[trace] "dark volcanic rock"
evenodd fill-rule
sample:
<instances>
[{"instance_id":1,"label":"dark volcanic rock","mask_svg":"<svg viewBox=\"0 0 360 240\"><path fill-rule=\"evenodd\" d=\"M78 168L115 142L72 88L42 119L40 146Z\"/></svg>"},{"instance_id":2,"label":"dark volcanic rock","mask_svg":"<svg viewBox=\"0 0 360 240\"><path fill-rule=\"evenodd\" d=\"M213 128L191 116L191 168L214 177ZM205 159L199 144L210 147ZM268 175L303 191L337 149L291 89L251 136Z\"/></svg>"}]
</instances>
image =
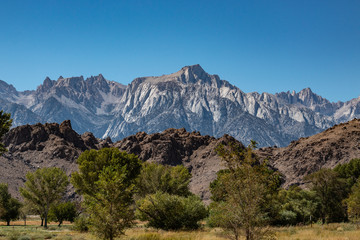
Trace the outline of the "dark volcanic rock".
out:
<instances>
[{"instance_id":1,"label":"dark volcanic rock","mask_svg":"<svg viewBox=\"0 0 360 240\"><path fill-rule=\"evenodd\" d=\"M9 151L4 154L0 158L0 182L8 183L10 192L15 196L19 198L18 188L24 183L26 173L43 167L58 167L66 171L68 175L77 169L76 159L85 149L99 149L99 144L92 134L84 134L82 137L72 130L70 121L65 121L61 124L53 123L29 125L20 126L10 130L3 139L5 144ZM74 193L71 189L69 194Z\"/></svg>"},{"instance_id":2,"label":"dark volcanic rock","mask_svg":"<svg viewBox=\"0 0 360 240\"><path fill-rule=\"evenodd\" d=\"M198 132L187 132L184 128L180 129L176 129L170 128L160 133L148 134L144 132L140 132L115 143L114 146L129 153L133 153L139 156L140 160L154 162L167 165L183 165L188 168L192 175L192 179L190 184L190 188L192 192L200 196L204 201L208 202L210 198L209 186L210 182L216 178L216 174L219 170L224 168L219 157L215 151L215 149L220 143L225 144L232 142L239 142L232 137L225 135L218 139L207 135L203 136Z\"/></svg>"},{"instance_id":3,"label":"dark volcanic rock","mask_svg":"<svg viewBox=\"0 0 360 240\"><path fill-rule=\"evenodd\" d=\"M9 151L0 157L0 182L8 183L10 191L13 195L19 198L18 188L25 182L25 176L28 171L33 171L38 168L47 167L58 167L64 169L68 175L77 170L76 160L83 151L89 149L99 149L103 147L116 147L124 151L138 155L141 160L174 166L182 164L189 169L192 175L192 179L190 185L191 191L198 195L205 201L209 201L210 198L209 187L210 182L216 178L217 171L223 168L220 159L214 150L219 143L225 144L238 141L227 135L217 139L208 135L203 136L198 132L187 132L184 128L180 129L168 129L160 133L150 134L143 132L127 137L120 141L113 143L109 137L103 140L96 139L93 134L89 132L79 135L71 128L71 122L67 120L59 124L55 123L51 123L19 126L11 130L3 139L5 144ZM69 189L69 195L73 195L73 190Z\"/></svg>"}]
</instances>

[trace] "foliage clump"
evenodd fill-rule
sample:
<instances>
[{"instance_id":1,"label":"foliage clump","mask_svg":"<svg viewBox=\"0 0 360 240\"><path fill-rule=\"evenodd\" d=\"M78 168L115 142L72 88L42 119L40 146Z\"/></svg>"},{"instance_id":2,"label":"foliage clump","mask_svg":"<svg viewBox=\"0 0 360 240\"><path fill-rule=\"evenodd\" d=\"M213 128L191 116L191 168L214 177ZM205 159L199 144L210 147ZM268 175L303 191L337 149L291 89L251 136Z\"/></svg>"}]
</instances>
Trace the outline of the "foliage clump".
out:
<instances>
[{"instance_id":1,"label":"foliage clump","mask_svg":"<svg viewBox=\"0 0 360 240\"><path fill-rule=\"evenodd\" d=\"M96 235L103 239L113 239L117 236L124 234L124 229L131 226L134 218L133 199L133 195L135 191L135 181L140 172L141 166L141 161L135 155L122 152L118 149L114 148L104 148L98 151L92 150L83 152L77 160L79 167L79 171L72 174L72 182L77 191L83 195L86 211L89 216L90 228Z\"/></svg>"},{"instance_id":2,"label":"foliage clump","mask_svg":"<svg viewBox=\"0 0 360 240\"><path fill-rule=\"evenodd\" d=\"M189 190L189 183L191 178L191 174L189 172L185 167L181 165L175 166L170 166L153 163L148 163L144 162L141 172L137 180L137 195L142 198L149 194L154 194L159 191L165 193L172 194L170 195L188 196L192 194Z\"/></svg>"},{"instance_id":3,"label":"foliage clump","mask_svg":"<svg viewBox=\"0 0 360 240\"><path fill-rule=\"evenodd\" d=\"M29 205L31 209L32 208L39 212L40 216L44 218L44 227L47 228L48 218L49 211L52 206L63 198L66 192L67 187L69 183L68 178L64 171L58 168L52 167L50 168L42 168L38 169L34 172L28 172L26 175L26 181L24 187L20 188L20 192L25 200L25 204Z\"/></svg>"},{"instance_id":4,"label":"foliage clump","mask_svg":"<svg viewBox=\"0 0 360 240\"><path fill-rule=\"evenodd\" d=\"M195 229L200 228L199 221L207 217L208 213L207 209L200 199L200 198L192 194L189 189L189 183L192 176L184 166L168 166L152 163L144 163L143 168L137 180L137 184L139 191L137 196L139 200L137 202L137 216L144 221L148 221L148 226L166 230L189 229Z\"/></svg>"},{"instance_id":5,"label":"foliage clump","mask_svg":"<svg viewBox=\"0 0 360 240\"><path fill-rule=\"evenodd\" d=\"M17 199L11 197L11 195L8 190L8 185L6 184L0 184L0 219L6 222L8 227L10 225L10 221L18 219L20 215L20 209L22 205Z\"/></svg>"},{"instance_id":6,"label":"foliage clump","mask_svg":"<svg viewBox=\"0 0 360 240\"><path fill-rule=\"evenodd\" d=\"M167 230L190 229L195 229L199 228L199 221L203 219L207 216L207 209L201 201L199 197L192 195L188 197L179 196L161 192L158 192L154 194L148 195L143 199L138 202L139 207L137 213L140 220L148 221L148 226L160 229Z\"/></svg>"},{"instance_id":7,"label":"foliage clump","mask_svg":"<svg viewBox=\"0 0 360 240\"><path fill-rule=\"evenodd\" d=\"M305 180L308 181L308 185L311 190L315 192L320 201L320 215L322 223L339 222L346 220L347 218L345 209L343 205L343 201L347 194L346 191L346 183L343 178L339 178L338 173L333 170L325 168L320 170L305 177Z\"/></svg>"},{"instance_id":8,"label":"foliage clump","mask_svg":"<svg viewBox=\"0 0 360 240\"><path fill-rule=\"evenodd\" d=\"M73 222L77 215L77 212L75 203L71 202L61 202L57 204L55 204L50 208L49 215L49 219L50 221L54 221L59 223L58 226L60 227L63 222L64 221L68 221Z\"/></svg>"},{"instance_id":9,"label":"foliage clump","mask_svg":"<svg viewBox=\"0 0 360 240\"><path fill-rule=\"evenodd\" d=\"M5 113L2 109L0 112L0 141L4 135L8 132L12 124L12 121L10 113ZM5 152L7 151L3 144L3 143L0 142L0 155Z\"/></svg>"},{"instance_id":10,"label":"foliage clump","mask_svg":"<svg viewBox=\"0 0 360 240\"><path fill-rule=\"evenodd\" d=\"M252 141L251 145L246 148L239 144L220 145L216 150L226 164L228 169L224 171L219 172L218 177L211 185L211 190L213 202L210 206L210 214L209 221L210 225L221 227L232 232L236 240L240 238L241 233L244 231L247 240L259 239L271 236L271 234L263 228L268 222L269 209L273 198L277 192L280 185L280 175L276 172L269 168L265 161L261 163L253 151L256 146L256 142Z\"/></svg>"}]
</instances>

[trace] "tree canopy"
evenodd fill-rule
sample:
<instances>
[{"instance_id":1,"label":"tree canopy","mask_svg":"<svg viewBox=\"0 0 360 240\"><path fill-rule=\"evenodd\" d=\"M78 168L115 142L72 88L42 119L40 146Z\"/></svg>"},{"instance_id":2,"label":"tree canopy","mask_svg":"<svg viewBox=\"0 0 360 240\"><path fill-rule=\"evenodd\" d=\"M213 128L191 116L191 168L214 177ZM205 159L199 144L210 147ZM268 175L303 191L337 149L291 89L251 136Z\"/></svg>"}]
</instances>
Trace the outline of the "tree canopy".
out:
<instances>
[{"instance_id":1,"label":"tree canopy","mask_svg":"<svg viewBox=\"0 0 360 240\"><path fill-rule=\"evenodd\" d=\"M141 170L142 163L135 155L122 152L115 148L104 148L100 150L92 150L83 152L79 157L77 161L79 168L79 172L73 173L71 181L78 192L84 196L84 202L89 218L91 230L100 237L104 239L113 239L119 235L124 234L124 229L132 225L134 216L133 201L133 196L135 189L135 182Z\"/></svg>"},{"instance_id":2,"label":"tree canopy","mask_svg":"<svg viewBox=\"0 0 360 240\"><path fill-rule=\"evenodd\" d=\"M11 115L8 113L4 113L2 109L0 112L0 141L4 135L8 132L12 124L12 122ZM0 142L0 155L6 151L5 147L4 147L3 143Z\"/></svg>"},{"instance_id":3,"label":"tree canopy","mask_svg":"<svg viewBox=\"0 0 360 240\"><path fill-rule=\"evenodd\" d=\"M148 221L148 226L168 230L176 230L184 228L187 229L197 229L199 226L199 221L207 217L207 209L201 201L199 197L193 195L186 197L177 195L173 195L159 191L158 193L148 195L143 199L139 201L138 206L137 213L140 219L144 221Z\"/></svg>"},{"instance_id":4,"label":"tree canopy","mask_svg":"<svg viewBox=\"0 0 360 240\"><path fill-rule=\"evenodd\" d=\"M342 221L346 219L346 213L342 203L342 201L346 196L347 193L346 188L346 183L343 178L339 178L339 174L333 170L324 168L320 170L309 175L304 178L307 182L310 189L315 192L320 201L320 212L323 223L327 223L331 222Z\"/></svg>"},{"instance_id":5,"label":"tree canopy","mask_svg":"<svg viewBox=\"0 0 360 240\"><path fill-rule=\"evenodd\" d=\"M48 215L50 208L54 203L58 201L65 195L66 189L69 183L68 178L64 171L58 168L52 167L50 168L42 168L38 169L34 172L28 172L26 175L26 181L24 187L20 188L20 194L24 197L25 201L40 211L40 215L44 216L44 227L47 229Z\"/></svg>"},{"instance_id":6,"label":"tree canopy","mask_svg":"<svg viewBox=\"0 0 360 240\"><path fill-rule=\"evenodd\" d=\"M278 173L270 169L265 162L260 162L252 150L257 145L253 141L252 144L246 148L239 144L220 145L217 149L218 153L226 163L228 170L223 171L218 174L218 178L211 185L211 190L214 202L211 205L210 216L209 220L211 224L233 231L235 239L240 239L240 233L244 230L247 240L252 240L268 235L268 232L263 230L262 228L266 221L267 209L272 200L272 195L276 193L280 185L280 177Z\"/></svg>"},{"instance_id":7,"label":"tree canopy","mask_svg":"<svg viewBox=\"0 0 360 240\"><path fill-rule=\"evenodd\" d=\"M191 174L189 172L185 167L181 165L175 166L167 166L159 164L153 163L144 163L140 174L137 180L137 186L138 190L137 195L142 198L149 194L154 194L159 191L165 193L182 196L189 196L191 193L188 186L191 178Z\"/></svg>"},{"instance_id":8,"label":"tree canopy","mask_svg":"<svg viewBox=\"0 0 360 240\"><path fill-rule=\"evenodd\" d=\"M57 204L55 204L50 208L49 215L49 219L50 221L54 221L59 223L58 226L60 227L63 222L64 221L68 221L73 222L77 216L77 214L76 205L72 202L66 201L68 202L61 202Z\"/></svg>"},{"instance_id":9,"label":"tree canopy","mask_svg":"<svg viewBox=\"0 0 360 240\"><path fill-rule=\"evenodd\" d=\"M6 221L6 222L9 227L11 219L12 220L17 220L20 214L20 209L22 205L17 199L11 197L11 195L8 191L8 185L6 184L0 184L0 219Z\"/></svg>"}]
</instances>

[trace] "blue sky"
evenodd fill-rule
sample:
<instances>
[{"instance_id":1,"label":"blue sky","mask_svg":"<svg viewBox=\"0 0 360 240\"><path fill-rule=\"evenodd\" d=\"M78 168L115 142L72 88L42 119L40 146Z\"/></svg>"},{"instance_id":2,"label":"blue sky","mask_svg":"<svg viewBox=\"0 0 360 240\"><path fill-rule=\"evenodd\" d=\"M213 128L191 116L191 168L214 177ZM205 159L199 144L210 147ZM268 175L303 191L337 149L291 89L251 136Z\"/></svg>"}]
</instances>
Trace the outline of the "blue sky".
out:
<instances>
[{"instance_id":1,"label":"blue sky","mask_svg":"<svg viewBox=\"0 0 360 240\"><path fill-rule=\"evenodd\" d=\"M19 90L36 89L48 75L51 79L82 75L86 78L101 73L108 79L127 84L137 77L144 76L154 76L172 73L187 65L199 64L209 73L218 75L246 92L277 92L291 90L299 91L308 86L315 92L332 101L343 101L360 96L360 0L317 0L313 1L283 0L246 1L218 0L191 1L183 0L149 1L143 0L113 1L21 0L0 0L0 79L12 84Z\"/></svg>"}]
</instances>

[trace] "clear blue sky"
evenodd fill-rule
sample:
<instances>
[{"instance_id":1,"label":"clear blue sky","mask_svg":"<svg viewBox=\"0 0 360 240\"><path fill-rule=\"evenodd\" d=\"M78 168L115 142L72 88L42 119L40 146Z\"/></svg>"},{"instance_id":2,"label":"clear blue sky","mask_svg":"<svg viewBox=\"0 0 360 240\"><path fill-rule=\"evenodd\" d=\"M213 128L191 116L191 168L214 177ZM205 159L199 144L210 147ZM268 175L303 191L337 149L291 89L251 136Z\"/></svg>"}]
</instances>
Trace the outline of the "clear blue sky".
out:
<instances>
[{"instance_id":1,"label":"clear blue sky","mask_svg":"<svg viewBox=\"0 0 360 240\"><path fill-rule=\"evenodd\" d=\"M137 77L144 76L155 76L175 72L185 65L199 64L209 73L218 75L246 92L256 91L273 93L290 90L298 91L306 87L311 87L313 91L332 101L345 100L358 97L360 93L360 0L340 0L286 0L242 1L223 0L215 1L209 0L199 1L191 0L139 1L135 0L121 1L31 0L0 0L0 79L14 85L18 90L35 89L48 76L52 79L56 79L61 75L66 77L83 75L85 77L101 73L108 79L127 84Z\"/></svg>"}]
</instances>

